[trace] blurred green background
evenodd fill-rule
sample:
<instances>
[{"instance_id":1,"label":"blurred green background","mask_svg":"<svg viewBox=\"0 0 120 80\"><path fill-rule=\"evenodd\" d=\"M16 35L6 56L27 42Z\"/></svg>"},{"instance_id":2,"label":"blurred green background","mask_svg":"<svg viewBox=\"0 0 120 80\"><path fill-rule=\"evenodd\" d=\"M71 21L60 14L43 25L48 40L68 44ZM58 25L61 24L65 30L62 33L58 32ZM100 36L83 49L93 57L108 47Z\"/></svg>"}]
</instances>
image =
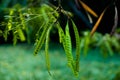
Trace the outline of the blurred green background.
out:
<instances>
[{"instance_id":1,"label":"blurred green background","mask_svg":"<svg viewBox=\"0 0 120 80\"><path fill-rule=\"evenodd\" d=\"M46 68L45 59L44 49L43 48L37 56L33 56L33 49L32 45L20 44L15 45L17 46L9 45L0 45L0 79L3 80L119 80L120 78L120 59L118 54L113 55L115 56L110 56L106 58L104 58L99 49L94 49L89 51L87 56L86 57L82 54L81 53L80 63L80 67L79 76L77 77L75 77L71 71L67 66L67 62L63 48L58 44L51 43L51 47L49 51L50 56L51 68L50 72L52 73L52 76L49 75ZM75 50L73 50L73 53L75 53Z\"/></svg>"}]
</instances>

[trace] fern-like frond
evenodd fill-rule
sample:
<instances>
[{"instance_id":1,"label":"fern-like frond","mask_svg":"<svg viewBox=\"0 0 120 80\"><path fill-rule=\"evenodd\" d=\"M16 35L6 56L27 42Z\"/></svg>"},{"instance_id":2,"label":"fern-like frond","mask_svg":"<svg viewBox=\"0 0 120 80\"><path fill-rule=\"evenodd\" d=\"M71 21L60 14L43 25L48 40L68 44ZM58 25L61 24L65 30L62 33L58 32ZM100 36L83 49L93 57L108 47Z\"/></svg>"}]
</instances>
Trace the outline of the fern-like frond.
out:
<instances>
[{"instance_id":1,"label":"fern-like frond","mask_svg":"<svg viewBox=\"0 0 120 80\"><path fill-rule=\"evenodd\" d=\"M74 69L78 72L79 71L79 67L80 55L80 39L78 30L74 22L73 23L73 19L72 21L71 19L72 23L75 36L76 44L76 61L75 68L77 69Z\"/></svg>"},{"instance_id":2,"label":"fern-like frond","mask_svg":"<svg viewBox=\"0 0 120 80\"><path fill-rule=\"evenodd\" d=\"M79 53L80 55L79 48L80 44L79 43L79 34L76 27L74 23L73 24L75 32L76 39L78 40L76 42L77 46L76 44L77 48L77 52L76 50L77 54L75 55L77 55L76 63L75 63L72 53L72 45L71 38L69 30L69 23L67 22L65 29L65 34L59 23L56 24L58 25L56 25L58 29L59 37L60 44L61 42L63 46L66 54L67 59L67 63L69 67L70 67L76 77L78 74L78 70L77 70L79 66L78 67L79 63L80 62L77 62L79 59ZM76 66L77 64L77 68L76 70Z\"/></svg>"},{"instance_id":3,"label":"fern-like frond","mask_svg":"<svg viewBox=\"0 0 120 80\"><path fill-rule=\"evenodd\" d=\"M46 64L48 71L48 72L51 76L50 69L50 62L48 50L49 46L49 37L51 29L53 26L49 26L49 28L46 35L45 48L45 54Z\"/></svg>"},{"instance_id":4,"label":"fern-like frond","mask_svg":"<svg viewBox=\"0 0 120 80\"><path fill-rule=\"evenodd\" d=\"M59 23L57 21L56 26L58 30L59 38L59 42L63 44L64 46L65 44L65 34Z\"/></svg>"},{"instance_id":5,"label":"fern-like frond","mask_svg":"<svg viewBox=\"0 0 120 80\"><path fill-rule=\"evenodd\" d=\"M72 48L71 39L69 31L69 28L68 21L65 28L65 49L68 61L68 66L71 67L72 67L73 58L72 53Z\"/></svg>"},{"instance_id":6,"label":"fern-like frond","mask_svg":"<svg viewBox=\"0 0 120 80\"><path fill-rule=\"evenodd\" d=\"M67 57L68 65L71 69L72 65L73 58L72 53L72 49L71 38L69 32L69 28L68 21L65 28L65 34L59 23L57 25L58 30L59 34L59 38L60 44L61 42L63 46Z\"/></svg>"},{"instance_id":7,"label":"fern-like frond","mask_svg":"<svg viewBox=\"0 0 120 80\"><path fill-rule=\"evenodd\" d=\"M55 13L58 16L58 13L57 12L54 12L54 10L50 6L46 5L45 4L41 6L41 8L40 8L40 15L42 15L40 21L44 25L40 26L40 28L38 29L37 34L38 36L40 35L39 39L37 40L37 42L36 42L36 47L34 52L34 54L37 54L39 49L39 51L44 43L44 41L46 36L46 33L48 31L48 28L51 25L53 25L56 22L56 19L58 18L54 17L53 13ZM41 30L41 35L39 34L40 30ZM43 21L45 21L45 26ZM41 30L41 29L43 29ZM44 30L42 31L42 30ZM51 12L51 13L50 12ZM40 16L39 16L40 17Z\"/></svg>"},{"instance_id":8,"label":"fern-like frond","mask_svg":"<svg viewBox=\"0 0 120 80\"><path fill-rule=\"evenodd\" d=\"M34 54L35 56L42 47L44 43L47 30L48 30L48 26L49 22L47 22L43 28L43 30L40 37L39 38L36 42L35 45L36 43L35 47Z\"/></svg>"},{"instance_id":9,"label":"fern-like frond","mask_svg":"<svg viewBox=\"0 0 120 80\"><path fill-rule=\"evenodd\" d=\"M37 31L35 35L37 41L39 39L40 33L45 25L46 25L46 22L45 22L43 23L42 24L39 28L38 30L37 28Z\"/></svg>"},{"instance_id":10,"label":"fern-like frond","mask_svg":"<svg viewBox=\"0 0 120 80\"><path fill-rule=\"evenodd\" d=\"M49 21L44 24L46 25L43 25L43 32L42 30L40 37L36 40L35 47L34 54L35 56L42 47L46 38L47 33L45 32L48 32L49 26L53 26L55 22L51 22L49 19Z\"/></svg>"}]
</instances>

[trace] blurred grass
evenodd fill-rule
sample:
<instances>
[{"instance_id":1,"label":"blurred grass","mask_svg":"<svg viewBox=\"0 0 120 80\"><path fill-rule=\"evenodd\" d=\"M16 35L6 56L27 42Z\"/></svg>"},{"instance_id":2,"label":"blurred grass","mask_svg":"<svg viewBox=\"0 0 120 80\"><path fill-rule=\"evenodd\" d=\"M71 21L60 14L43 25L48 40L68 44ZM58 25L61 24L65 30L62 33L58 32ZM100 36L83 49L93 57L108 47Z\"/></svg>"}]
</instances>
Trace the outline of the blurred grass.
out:
<instances>
[{"instance_id":1,"label":"blurred grass","mask_svg":"<svg viewBox=\"0 0 120 80\"><path fill-rule=\"evenodd\" d=\"M78 78L74 77L71 71L67 66L66 57L63 50L59 45L55 44L51 44L50 50L50 54L51 68L52 77L48 74L45 63L44 49L40 51L40 52L37 56L33 56L33 49L32 45L20 44L19 44L15 46L9 45L0 45L0 80L119 80L120 78L118 74L120 73L120 60L118 55L116 56L105 58L102 57L102 55L100 55L100 51L97 49L96 49L89 51L89 53L85 58L82 54L81 56L80 67L80 71L79 76Z\"/></svg>"}]
</instances>

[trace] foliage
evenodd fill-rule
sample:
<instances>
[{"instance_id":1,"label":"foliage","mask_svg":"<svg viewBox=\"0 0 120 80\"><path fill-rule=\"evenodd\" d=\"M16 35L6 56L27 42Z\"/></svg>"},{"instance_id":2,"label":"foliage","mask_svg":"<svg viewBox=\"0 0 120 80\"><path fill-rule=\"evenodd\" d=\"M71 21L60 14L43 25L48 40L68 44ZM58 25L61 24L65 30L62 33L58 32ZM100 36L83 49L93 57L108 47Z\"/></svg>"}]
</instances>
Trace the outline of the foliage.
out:
<instances>
[{"instance_id":1,"label":"foliage","mask_svg":"<svg viewBox=\"0 0 120 80\"><path fill-rule=\"evenodd\" d=\"M84 56L85 55L86 56L89 50L95 48L100 48L100 50L104 57L105 55L105 57L109 54L111 56L113 56L114 52L119 52L120 48L119 44L120 46L119 38L115 36L111 36L108 34L103 35L97 32L95 33L94 34L91 38L89 34L91 33L89 31L85 31L84 33L83 31L83 36L81 36L81 44L80 42L81 47L79 48L82 48Z\"/></svg>"},{"instance_id":2,"label":"foliage","mask_svg":"<svg viewBox=\"0 0 120 80\"><path fill-rule=\"evenodd\" d=\"M60 42L62 43L65 50L68 61L69 68L70 67L77 76L76 70L77 71L78 71L79 59L79 44L77 44L77 49L76 62L73 60L72 51L71 39L69 30L69 26L68 23L67 23L65 31L65 36L63 31L61 26L59 25L60 23L58 21L59 17L59 13L58 12L60 8L55 7L56 9L56 10L48 5L44 4L39 8L38 8L34 10L39 10L39 14L29 13L32 12L34 8L30 9L29 9L28 13L27 10L23 8L19 5L14 6L14 8L10 9L9 16L7 16L8 20L8 22L5 29L3 33L5 40L7 40L7 37L10 31L12 31L13 35L13 42L14 46L16 44L18 39L20 39L20 41L25 41L26 39L24 32L27 34L31 30L27 30L30 29L29 26L31 27L30 25L33 25L32 28L36 22L34 24L34 19L39 24L39 28L37 24L37 26L38 30L36 32L36 38L34 54L36 55L38 52L42 47L45 40L45 47L46 59L46 63L48 70L49 74L50 66L50 64L48 50L49 35L52 28L57 28L58 30L58 33L62 33L61 32L62 29L63 32L62 39ZM77 28L72 20L73 26L73 28L75 32L76 40L78 42L75 43L79 43L79 40L78 41L77 39L79 39L79 32L78 34ZM61 9L60 11L64 13L69 17L70 17L70 13ZM18 14L18 15L16 14L17 12ZM30 34L26 35L29 36L29 35ZM60 35L61 37L61 34L59 34ZM30 24L27 24L28 23Z\"/></svg>"},{"instance_id":3,"label":"foliage","mask_svg":"<svg viewBox=\"0 0 120 80\"><path fill-rule=\"evenodd\" d=\"M62 44L65 51L67 60L68 66L73 72L75 76L78 76L79 68L80 51L83 46L85 56L89 48L89 45L92 43L91 38L95 32L101 21L108 6L105 8L101 14L93 27L92 32L91 30L90 34L86 33L88 34L83 37L84 38L80 38L78 29L77 28L74 21L72 20L73 14L70 12L63 9L61 5L61 0L58 1L58 5L57 7L51 4L45 4L43 3L39 6L31 5L33 6L22 7L22 6L18 4L9 9L9 13L6 17L6 25L4 31L1 31L3 36L7 42L8 35L10 34L10 31L13 35L13 43L15 46L18 40L23 41L29 40L27 41L30 42L30 35L34 36L35 40L36 40L35 43L34 55L37 55L39 51L43 46L45 42L45 49L46 65L49 73L51 76L50 69L49 51L49 40L50 34L52 29L56 28L59 34L59 42ZM112 46L113 46L118 49L119 49L119 47L116 42L117 40L113 38L113 40L110 40L110 38L108 35L100 39L100 44L98 41L98 46L100 47L102 51L105 51L104 48L107 48L107 51L111 54L109 55L113 55ZM70 23L72 23L72 25L75 37L76 43L76 54L77 55L73 56L72 51L72 44L70 32ZM87 12L91 14L95 17L97 18L98 16L96 13L83 2L80 0L79 1L79 2L86 11ZM61 14L65 15L67 18L67 22L64 30L63 27L62 27L59 20L61 16ZM101 44L104 42L105 43L105 47ZM94 38L93 40L95 40ZM115 24L116 26L116 23ZM113 44L115 45L112 45Z\"/></svg>"}]
</instances>

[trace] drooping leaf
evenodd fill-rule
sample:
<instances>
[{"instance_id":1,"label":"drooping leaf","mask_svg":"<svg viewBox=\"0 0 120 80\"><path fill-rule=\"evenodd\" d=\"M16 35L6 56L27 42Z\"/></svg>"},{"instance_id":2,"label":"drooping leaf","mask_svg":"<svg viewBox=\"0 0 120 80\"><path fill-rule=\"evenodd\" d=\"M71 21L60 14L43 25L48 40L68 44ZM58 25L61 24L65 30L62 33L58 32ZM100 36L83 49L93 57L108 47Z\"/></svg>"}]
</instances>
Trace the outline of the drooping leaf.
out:
<instances>
[{"instance_id":1,"label":"drooping leaf","mask_svg":"<svg viewBox=\"0 0 120 80\"><path fill-rule=\"evenodd\" d=\"M45 48L45 56L47 69L49 74L51 75L50 70L50 62L48 49L49 47L49 37L52 26L50 26L48 30L46 35Z\"/></svg>"},{"instance_id":2,"label":"drooping leaf","mask_svg":"<svg viewBox=\"0 0 120 80\"><path fill-rule=\"evenodd\" d=\"M25 19L21 10L21 9L18 10L20 19L21 20L22 28L25 29L27 28L26 25Z\"/></svg>"},{"instance_id":3,"label":"drooping leaf","mask_svg":"<svg viewBox=\"0 0 120 80\"><path fill-rule=\"evenodd\" d=\"M48 31L48 26L53 25L55 23L56 20L56 17L54 17L54 15L52 13L51 10L53 10L53 9L46 5L42 5L41 7L43 8L40 9L40 13L42 16L41 16L42 18L41 18L42 23L43 24L42 27L38 29L38 31L37 31L37 35L39 35L39 32L41 32L41 34L40 37L38 36L39 38L36 40L36 47L35 48L34 54L37 54L39 50L41 49L44 43L46 37L46 32ZM57 16L59 15L57 13L55 14ZM45 21L45 26L43 21ZM40 30L42 30L40 31ZM42 28L42 29L41 28ZM42 31L43 30L43 31Z\"/></svg>"},{"instance_id":4,"label":"drooping leaf","mask_svg":"<svg viewBox=\"0 0 120 80\"><path fill-rule=\"evenodd\" d=\"M17 42L18 37L17 33L18 32L13 30L13 45L15 46Z\"/></svg>"},{"instance_id":5,"label":"drooping leaf","mask_svg":"<svg viewBox=\"0 0 120 80\"><path fill-rule=\"evenodd\" d=\"M40 37L39 38L36 42L35 44L37 44L35 46L34 55L38 54L38 52L42 47L44 43L46 35L47 29L48 31L48 26L49 22L46 22L46 23L43 28L43 30Z\"/></svg>"},{"instance_id":6,"label":"drooping leaf","mask_svg":"<svg viewBox=\"0 0 120 80\"><path fill-rule=\"evenodd\" d=\"M10 9L8 20L8 22L6 26L5 30L3 34L3 36L5 40L6 42L7 40L7 39L9 32L12 28L13 24L12 23L13 21L14 9Z\"/></svg>"},{"instance_id":7,"label":"drooping leaf","mask_svg":"<svg viewBox=\"0 0 120 80\"><path fill-rule=\"evenodd\" d=\"M72 23L75 36L76 44L76 60L75 69L78 73L79 71L79 67L80 55L80 39L78 30L74 22L73 23L73 19L72 21L71 19Z\"/></svg>"},{"instance_id":8,"label":"drooping leaf","mask_svg":"<svg viewBox=\"0 0 120 80\"><path fill-rule=\"evenodd\" d=\"M48 26L53 26L54 22L49 21L48 20L44 26L43 24L43 31L42 31L40 36L36 41L35 46L34 55L38 54L38 52L42 47L46 38L47 33L46 33L48 30L49 29Z\"/></svg>"},{"instance_id":9,"label":"drooping leaf","mask_svg":"<svg viewBox=\"0 0 120 80\"><path fill-rule=\"evenodd\" d=\"M68 65L71 69L76 77L77 75L78 77L78 73L75 66L75 62L72 54L72 49L71 36L70 35L68 21L65 28L65 40L64 49L67 57ZM78 65L77 64L77 66L78 66Z\"/></svg>"},{"instance_id":10,"label":"drooping leaf","mask_svg":"<svg viewBox=\"0 0 120 80\"><path fill-rule=\"evenodd\" d=\"M45 7L41 8L41 12L43 16L43 19L46 21L50 20L49 19L47 13L46 13L44 8Z\"/></svg>"},{"instance_id":11,"label":"drooping leaf","mask_svg":"<svg viewBox=\"0 0 120 80\"><path fill-rule=\"evenodd\" d=\"M65 49L68 61L68 66L71 67L72 67L73 56L72 55L72 48L71 39L69 31L69 28L68 21L65 28Z\"/></svg>"},{"instance_id":12,"label":"drooping leaf","mask_svg":"<svg viewBox=\"0 0 120 80\"><path fill-rule=\"evenodd\" d=\"M25 35L24 34L24 33L21 28L18 28L17 30L19 37L21 41L25 41L26 39Z\"/></svg>"},{"instance_id":13,"label":"drooping leaf","mask_svg":"<svg viewBox=\"0 0 120 80\"><path fill-rule=\"evenodd\" d=\"M107 8L105 8L101 14L97 21L93 27L91 32L90 35L92 36L98 27L102 19Z\"/></svg>"},{"instance_id":14,"label":"drooping leaf","mask_svg":"<svg viewBox=\"0 0 120 80\"><path fill-rule=\"evenodd\" d=\"M9 17L10 15L9 20L7 26L8 30L11 30L12 26L13 15L14 13L14 9L10 9Z\"/></svg>"},{"instance_id":15,"label":"drooping leaf","mask_svg":"<svg viewBox=\"0 0 120 80\"><path fill-rule=\"evenodd\" d=\"M98 16L90 7L86 5L83 1L79 0L80 3L84 9L95 17L99 17Z\"/></svg>"},{"instance_id":16,"label":"drooping leaf","mask_svg":"<svg viewBox=\"0 0 120 80\"><path fill-rule=\"evenodd\" d=\"M63 44L64 47L65 43L65 34L59 23L56 24L58 30L59 38L59 42Z\"/></svg>"},{"instance_id":17,"label":"drooping leaf","mask_svg":"<svg viewBox=\"0 0 120 80\"><path fill-rule=\"evenodd\" d=\"M39 28L36 33L36 40L38 40L40 35L40 33L43 28L46 24L46 22L44 22Z\"/></svg>"}]
</instances>

